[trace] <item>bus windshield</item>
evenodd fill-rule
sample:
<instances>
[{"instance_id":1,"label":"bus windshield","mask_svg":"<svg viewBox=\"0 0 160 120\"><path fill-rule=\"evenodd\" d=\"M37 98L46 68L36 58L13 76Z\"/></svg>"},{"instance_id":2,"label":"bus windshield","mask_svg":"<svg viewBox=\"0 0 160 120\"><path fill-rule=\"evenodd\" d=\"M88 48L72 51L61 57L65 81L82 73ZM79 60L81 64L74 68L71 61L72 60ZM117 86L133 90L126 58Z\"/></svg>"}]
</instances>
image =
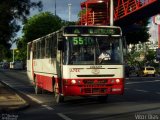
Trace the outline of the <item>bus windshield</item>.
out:
<instances>
[{"instance_id":1,"label":"bus windshield","mask_svg":"<svg viewBox=\"0 0 160 120\"><path fill-rule=\"evenodd\" d=\"M64 64L77 65L100 65L105 64L103 65L112 64L122 64L123 59L122 46L122 42L120 37L112 37L98 36L94 37L88 36L78 37L74 37L68 36L70 37L66 37L66 45L64 53L65 58L64 59Z\"/></svg>"}]
</instances>

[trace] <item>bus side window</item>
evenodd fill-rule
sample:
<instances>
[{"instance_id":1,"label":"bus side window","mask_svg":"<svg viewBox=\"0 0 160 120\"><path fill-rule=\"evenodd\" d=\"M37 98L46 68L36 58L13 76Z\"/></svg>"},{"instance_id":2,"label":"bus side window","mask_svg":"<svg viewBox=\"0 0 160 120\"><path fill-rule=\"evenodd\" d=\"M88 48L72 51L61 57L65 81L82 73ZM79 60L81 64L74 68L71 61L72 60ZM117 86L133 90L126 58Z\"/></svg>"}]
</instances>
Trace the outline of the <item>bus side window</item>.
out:
<instances>
[{"instance_id":1,"label":"bus side window","mask_svg":"<svg viewBox=\"0 0 160 120\"><path fill-rule=\"evenodd\" d=\"M50 51L49 47L50 49L50 37L47 37L45 40L46 45L45 46L45 54L46 58L49 58L50 56L51 51Z\"/></svg>"},{"instance_id":2,"label":"bus side window","mask_svg":"<svg viewBox=\"0 0 160 120\"><path fill-rule=\"evenodd\" d=\"M40 41L37 42L37 47L36 52L37 50L36 54L36 58L39 59L40 57Z\"/></svg>"},{"instance_id":3,"label":"bus side window","mask_svg":"<svg viewBox=\"0 0 160 120\"><path fill-rule=\"evenodd\" d=\"M33 58L36 59L36 53L37 49L36 46L36 42L33 42Z\"/></svg>"},{"instance_id":4,"label":"bus side window","mask_svg":"<svg viewBox=\"0 0 160 120\"><path fill-rule=\"evenodd\" d=\"M43 37L40 43L41 45L40 54L40 58L43 58L41 59L45 58L45 39Z\"/></svg>"},{"instance_id":5,"label":"bus side window","mask_svg":"<svg viewBox=\"0 0 160 120\"><path fill-rule=\"evenodd\" d=\"M56 34L54 34L51 39L50 47L51 55L52 58L56 58L56 54L57 46L57 38Z\"/></svg>"},{"instance_id":6,"label":"bus side window","mask_svg":"<svg viewBox=\"0 0 160 120\"><path fill-rule=\"evenodd\" d=\"M27 46L27 59L30 60L30 53L32 45L30 42Z\"/></svg>"}]
</instances>

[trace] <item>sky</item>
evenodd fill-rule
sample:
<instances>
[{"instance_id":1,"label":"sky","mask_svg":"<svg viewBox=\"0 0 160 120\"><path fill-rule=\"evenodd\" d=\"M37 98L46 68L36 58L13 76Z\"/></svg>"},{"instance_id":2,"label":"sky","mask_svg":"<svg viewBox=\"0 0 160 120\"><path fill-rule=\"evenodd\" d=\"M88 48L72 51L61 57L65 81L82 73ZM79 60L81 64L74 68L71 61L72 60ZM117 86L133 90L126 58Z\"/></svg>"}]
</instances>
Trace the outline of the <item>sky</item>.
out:
<instances>
[{"instance_id":1,"label":"sky","mask_svg":"<svg viewBox=\"0 0 160 120\"><path fill-rule=\"evenodd\" d=\"M54 14L55 14L55 2L56 4L56 15L57 15L63 20L67 20L68 22L69 18L69 11L68 4L71 4L71 8L70 13L71 11L71 15L70 17L71 21L77 21L78 19L78 14L81 9L80 4L80 3L86 1L84 0L41 0L42 2L43 6L43 10L40 12L44 12L48 11ZM38 9L31 9L30 12L30 16L28 17L31 17L39 13ZM22 30L20 30L17 34L16 38L17 37L21 37L22 35ZM11 49L15 49L17 47L15 46L17 45L13 44ZM36 2L41 1L39 0L31 0L32 2Z\"/></svg>"},{"instance_id":2,"label":"sky","mask_svg":"<svg viewBox=\"0 0 160 120\"><path fill-rule=\"evenodd\" d=\"M43 11L49 11L53 13L54 15L55 11L55 2L56 4L56 15L58 15L61 19L65 20L69 20L69 16L68 12L69 14L68 4L71 4L71 21L77 21L78 19L78 14L81 8L80 7L80 3L86 1L84 0L41 0L43 4ZM38 10L31 10L31 16L38 13ZM40 0L30 0L36 2Z\"/></svg>"}]
</instances>

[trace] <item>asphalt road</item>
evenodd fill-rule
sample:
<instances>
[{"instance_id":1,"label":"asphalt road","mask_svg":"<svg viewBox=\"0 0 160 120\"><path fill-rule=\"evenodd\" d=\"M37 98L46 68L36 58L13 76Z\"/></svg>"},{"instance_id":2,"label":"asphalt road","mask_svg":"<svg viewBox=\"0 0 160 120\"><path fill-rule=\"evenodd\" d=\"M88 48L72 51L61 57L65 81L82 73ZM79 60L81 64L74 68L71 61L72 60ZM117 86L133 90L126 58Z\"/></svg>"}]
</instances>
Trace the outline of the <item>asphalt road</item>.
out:
<instances>
[{"instance_id":1,"label":"asphalt road","mask_svg":"<svg viewBox=\"0 0 160 120\"><path fill-rule=\"evenodd\" d=\"M92 97L85 98L81 97L67 97L64 103L60 104L56 104L54 100L53 94L49 93L40 94L35 96L33 86L29 82L25 71L5 70L0 70L0 79L11 87L15 89L24 94L24 96L31 105L26 109L10 113L3 113L0 115L2 120L4 115L8 117L13 118L20 120L160 120L160 77L136 77L126 78L125 91L124 95L110 95L106 103L101 103L97 102L96 98Z\"/></svg>"}]
</instances>

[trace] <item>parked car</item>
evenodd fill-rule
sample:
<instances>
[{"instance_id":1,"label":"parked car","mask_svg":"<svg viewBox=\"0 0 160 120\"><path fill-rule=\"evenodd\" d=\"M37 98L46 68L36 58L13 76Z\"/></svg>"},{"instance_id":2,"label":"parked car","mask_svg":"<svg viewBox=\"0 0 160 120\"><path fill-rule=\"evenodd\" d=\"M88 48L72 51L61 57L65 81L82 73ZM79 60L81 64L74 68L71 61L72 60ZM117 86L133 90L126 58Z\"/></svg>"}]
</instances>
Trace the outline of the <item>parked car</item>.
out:
<instances>
[{"instance_id":1,"label":"parked car","mask_svg":"<svg viewBox=\"0 0 160 120\"><path fill-rule=\"evenodd\" d=\"M9 67L9 63L7 62L1 62L0 64L1 68L6 69L10 68Z\"/></svg>"},{"instance_id":2,"label":"parked car","mask_svg":"<svg viewBox=\"0 0 160 120\"><path fill-rule=\"evenodd\" d=\"M138 72L138 75L141 76L155 76L156 72L155 68L151 66L144 66L146 67L142 67Z\"/></svg>"},{"instance_id":3,"label":"parked car","mask_svg":"<svg viewBox=\"0 0 160 120\"><path fill-rule=\"evenodd\" d=\"M10 69L21 70L23 69L23 62L21 61L16 61L14 62L10 62Z\"/></svg>"}]
</instances>

